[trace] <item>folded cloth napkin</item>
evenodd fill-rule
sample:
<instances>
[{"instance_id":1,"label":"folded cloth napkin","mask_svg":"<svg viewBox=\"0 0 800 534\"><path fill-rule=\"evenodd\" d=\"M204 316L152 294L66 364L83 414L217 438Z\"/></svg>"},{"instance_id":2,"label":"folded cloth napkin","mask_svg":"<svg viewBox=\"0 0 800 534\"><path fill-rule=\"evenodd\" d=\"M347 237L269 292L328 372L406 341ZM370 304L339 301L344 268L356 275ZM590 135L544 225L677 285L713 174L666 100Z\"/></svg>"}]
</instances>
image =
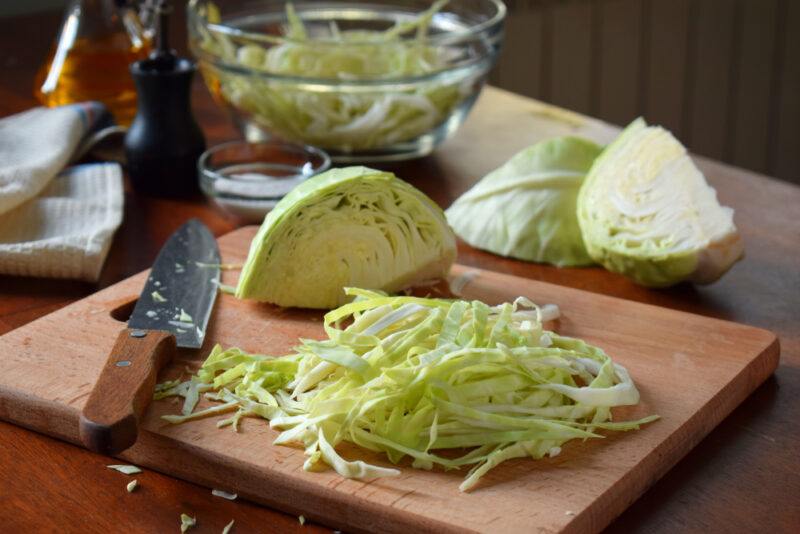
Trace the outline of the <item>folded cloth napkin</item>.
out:
<instances>
[{"instance_id":1,"label":"folded cloth napkin","mask_svg":"<svg viewBox=\"0 0 800 534\"><path fill-rule=\"evenodd\" d=\"M80 147L81 141L102 125L107 114L100 103L85 103L50 109L38 108L0 120L0 274L97 280L115 231L122 219L123 197L121 169L117 163L77 165L64 170L65 166Z\"/></svg>"}]
</instances>

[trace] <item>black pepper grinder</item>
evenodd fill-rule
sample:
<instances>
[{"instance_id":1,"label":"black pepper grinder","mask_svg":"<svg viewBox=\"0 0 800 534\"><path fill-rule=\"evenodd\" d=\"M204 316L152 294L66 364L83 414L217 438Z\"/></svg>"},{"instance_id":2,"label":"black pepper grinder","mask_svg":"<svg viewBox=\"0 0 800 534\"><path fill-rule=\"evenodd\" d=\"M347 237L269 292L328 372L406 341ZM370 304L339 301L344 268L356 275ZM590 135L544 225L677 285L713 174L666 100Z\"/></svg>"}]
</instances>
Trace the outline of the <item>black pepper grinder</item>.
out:
<instances>
[{"instance_id":1,"label":"black pepper grinder","mask_svg":"<svg viewBox=\"0 0 800 534\"><path fill-rule=\"evenodd\" d=\"M137 115L126 135L124 143L129 176L134 190L145 195L161 197L190 197L198 194L197 160L205 149L205 139L191 112L190 97L190 86L197 66L191 60L178 57L168 44L168 19L171 9L164 0L158 3L157 47L148 59L132 63L130 69L137 89L138 101Z\"/></svg>"}]
</instances>

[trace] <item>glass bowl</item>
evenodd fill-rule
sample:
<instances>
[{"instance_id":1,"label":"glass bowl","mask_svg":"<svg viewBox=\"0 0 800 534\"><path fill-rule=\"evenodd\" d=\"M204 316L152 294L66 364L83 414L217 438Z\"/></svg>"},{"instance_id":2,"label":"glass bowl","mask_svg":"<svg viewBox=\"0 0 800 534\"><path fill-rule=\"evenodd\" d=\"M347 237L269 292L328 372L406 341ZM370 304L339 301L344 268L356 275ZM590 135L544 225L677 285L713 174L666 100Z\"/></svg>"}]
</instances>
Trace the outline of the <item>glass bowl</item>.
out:
<instances>
[{"instance_id":1,"label":"glass bowl","mask_svg":"<svg viewBox=\"0 0 800 534\"><path fill-rule=\"evenodd\" d=\"M432 5L425 0L389 0L313 2L293 3L298 18L289 21L284 0L232 0L216 5L208 0L191 0L188 13L190 49L197 58L202 75L216 101L228 111L247 139L254 141L276 137L325 149L336 163L395 161L426 155L460 126L481 91L501 45L506 8L500 0L451 0L429 15L427 27L413 26L418 16ZM393 38L377 40L375 32L394 32Z\"/></svg>"},{"instance_id":2,"label":"glass bowl","mask_svg":"<svg viewBox=\"0 0 800 534\"><path fill-rule=\"evenodd\" d=\"M244 222L260 223L268 212L287 194L296 186L312 176L325 171L330 167L330 157L323 151L313 147L279 141L261 142L233 141L212 147L202 154L198 161L198 167L201 190L221 209Z\"/></svg>"}]
</instances>

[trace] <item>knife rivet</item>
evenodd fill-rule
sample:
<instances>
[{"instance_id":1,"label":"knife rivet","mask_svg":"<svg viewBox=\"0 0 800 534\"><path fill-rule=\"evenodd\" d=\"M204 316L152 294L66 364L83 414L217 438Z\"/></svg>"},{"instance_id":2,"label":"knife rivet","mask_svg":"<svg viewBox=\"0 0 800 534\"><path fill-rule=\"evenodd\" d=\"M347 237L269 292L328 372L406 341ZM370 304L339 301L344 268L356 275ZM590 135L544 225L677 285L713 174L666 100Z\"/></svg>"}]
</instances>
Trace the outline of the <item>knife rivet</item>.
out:
<instances>
[{"instance_id":1,"label":"knife rivet","mask_svg":"<svg viewBox=\"0 0 800 534\"><path fill-rule=\"evenodd\" d=\"M142 330L132 330L130 334L130 337L138 338L142 338L146 337L147 333L146 331Z\"/></svg>"},{"instance_id":2,"label":"knife rivet","mask_svg":"<svg viewBox=\"0 0 800 534\"><path fill-rule=\"evenodd\" d=\"M118 361L115 365L119 367L124 367L132 365L130 364L132 363L128 360L123 360L122 361Z\"/></svg>"}]
</instances>

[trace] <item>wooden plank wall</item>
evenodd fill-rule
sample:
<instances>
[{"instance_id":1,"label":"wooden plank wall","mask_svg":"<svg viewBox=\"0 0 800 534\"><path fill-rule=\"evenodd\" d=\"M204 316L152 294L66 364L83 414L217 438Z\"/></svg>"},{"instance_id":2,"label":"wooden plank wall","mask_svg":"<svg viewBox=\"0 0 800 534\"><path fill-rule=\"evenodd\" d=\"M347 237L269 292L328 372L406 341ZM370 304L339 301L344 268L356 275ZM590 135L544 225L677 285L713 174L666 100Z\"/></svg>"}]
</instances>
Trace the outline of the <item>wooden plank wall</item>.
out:
<instances>
[{"instance_id":1,"label":"wooden plank wall","mask_svg":"<svg viewBox=\"0 0 800 534\"><path fill-rule=\"evenodd\" d=\"M673 131L692 151L800 184L800 0L505 0L509 9L504 50L489 80L498 86L623 125L640 115Z\"/></svg>"}]
</instances>

